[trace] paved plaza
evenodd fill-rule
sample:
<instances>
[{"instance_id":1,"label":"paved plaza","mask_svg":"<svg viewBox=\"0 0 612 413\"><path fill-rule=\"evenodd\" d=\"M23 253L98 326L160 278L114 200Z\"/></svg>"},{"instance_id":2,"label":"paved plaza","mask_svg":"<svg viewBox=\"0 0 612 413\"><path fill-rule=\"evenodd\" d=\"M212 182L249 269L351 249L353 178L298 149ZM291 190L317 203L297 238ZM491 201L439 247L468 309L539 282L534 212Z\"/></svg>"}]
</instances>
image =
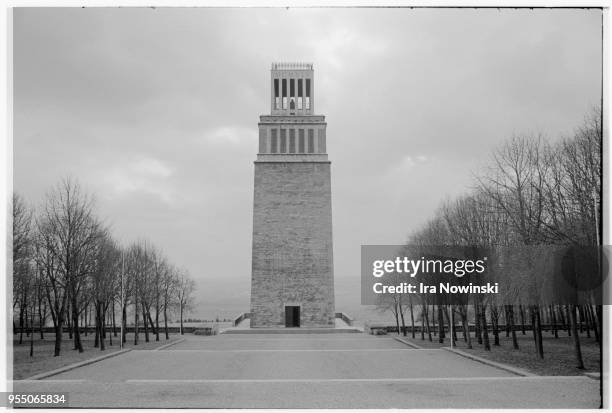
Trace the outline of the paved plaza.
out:
<instances>
[{"instance_id":1,"label":"paved plaza","mask_svg":"<svg viewBox=\"0 0 612 413\"><path fill-rule=\"evenodd\" d=\"M599 381L584 377L523 377L465 358L442 349L414 349L388 336L371 336L359 333L345 334L229 334L209 337L186 335L185 340L162 350L135 350L41 380L14 381L14 392L68 392L71 407L153 407L250 408L504 408L595 408L599 406Z\"/></svg>"}]
</instances>

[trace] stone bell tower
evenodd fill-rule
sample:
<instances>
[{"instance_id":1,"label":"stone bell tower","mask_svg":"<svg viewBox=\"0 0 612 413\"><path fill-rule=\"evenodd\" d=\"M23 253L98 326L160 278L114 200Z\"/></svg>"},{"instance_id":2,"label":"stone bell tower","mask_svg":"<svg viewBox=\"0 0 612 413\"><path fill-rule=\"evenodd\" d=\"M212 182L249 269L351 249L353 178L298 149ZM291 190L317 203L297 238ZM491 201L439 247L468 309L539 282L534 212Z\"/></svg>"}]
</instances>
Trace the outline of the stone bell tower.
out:
<instances>
[{"instance_id":1,"label":"stone bell tower","mask_svg":"<svg viewBox=\"0 0 612 413\"><path fill-rule=\"evenodd\" d=\"M271 71L271 115L261 115L259 125L259 149L254 169L254 191L251 308L251 327L333 327L335 314L334 301L330 162L326 150L326 124L324 115L314 115L314 78L313 65L304 63L273 63Z\"/></svg>"}]
</instances>

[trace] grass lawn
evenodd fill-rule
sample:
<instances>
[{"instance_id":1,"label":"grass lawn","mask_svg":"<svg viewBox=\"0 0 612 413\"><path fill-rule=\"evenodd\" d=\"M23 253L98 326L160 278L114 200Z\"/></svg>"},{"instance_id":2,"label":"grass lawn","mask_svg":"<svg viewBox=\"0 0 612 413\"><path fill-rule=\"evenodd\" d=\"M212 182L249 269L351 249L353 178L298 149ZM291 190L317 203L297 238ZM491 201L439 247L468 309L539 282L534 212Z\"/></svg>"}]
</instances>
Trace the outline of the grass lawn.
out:
<instances>
[{"instance_id":1,"label":"grass lawn","mask_svg":"<svg viewBox=\"0 0 612 413\"><path fill-rule=\"evenodd\" d=\"M34 333L34 356L30 358L30 338L24 335L22 344L18 344L18 335L13 336L13 380L25 379L34 375L85 360L118 351L120 335L112 336L113 346L109 345L109 332L105 341L106 347L105 352L94 346L94 334L81 335L83 347L83 354L73 349L73 340L69 339L68 333L64 333L60 355L54 358L55 335L51 333L45 333L44 340L40 339L39 332ZM124 347L136 350L150 350L181 339L179 334L171 334L169 340L165 340L165 335L160 333L160 341L156 343L154 335L150 335L150 343L145 342L144 334L139 334L139 342L138 346L133 346L134 334L130 332L127 336L127 342Z\"/></svg>"},{"instance_id":2,"label":"grass lawn","mask_svg":"<svg viewBox=\"0 0 612 413\"><path fill-rule=\"evenodd\" d=\"M489 337L491 345L491 351L484 350L484 346L480 344L472 337L472 349L468 349L462 335L459 331L455 348L483 358L521 368L539 375L580 375L586 372L600 372L600 348L593 336L587 339L586 334L581 335L580 341L585 370L577 369L574 352L573 337L568 337L566 331L560 331L558 340L549 332L543 332L544 359L539 358L536 351L532 332L526 331L525 336L518 330L517 335L520 350L513 349L511 336L507 338L504 330L500 335L500 346L493 346L493 335L489 331ZM447 331L444 344L438 344L438 336L433 336L433 342L429 341L426 333L425 340L421 340L420 334L416 334L416 338L412 339L410 332L405 338L416 345L426 348L450 347L450 335Z\"/></svg>"}]
</instances>

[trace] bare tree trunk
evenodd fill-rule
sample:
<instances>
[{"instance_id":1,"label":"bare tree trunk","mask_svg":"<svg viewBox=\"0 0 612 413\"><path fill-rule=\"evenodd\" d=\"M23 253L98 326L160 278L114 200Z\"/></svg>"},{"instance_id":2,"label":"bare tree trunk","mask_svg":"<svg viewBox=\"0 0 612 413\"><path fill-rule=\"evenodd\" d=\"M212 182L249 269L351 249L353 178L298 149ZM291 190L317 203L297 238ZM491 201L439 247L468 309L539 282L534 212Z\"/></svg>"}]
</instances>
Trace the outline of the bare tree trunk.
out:
<instances>
[{"instance_id":1,"label":"bare tree trunk","mask_svg":"<svg viewBox=\"0 0 612 413\"><path fill-rule=\"evenodd\" d=\"M82 324L84 327L84 335L87 336L88 334L88 324L87 315L89 307L89 304L87 304L84 309L82 314L81 319Z\"/></svg>"},{"instance_id":2,"label":"bare tree trunk","mask_svg":"<svg viewBox=\"0 0 612 413\"><path fill-rule=\"evenodd\" d=\"M156 307L155 327L156 341L159 341L159 307Z\"/></svg>"},{"instance_id":3,"label":"bare tree trunk","mask_svg":"<svg viewBox=\"0 0 612 413\"><path fill-rule=\"evenodd\" d=\"M30 357L33 357L34 353L34 318L35 308L33 308L31 312L30 321Z\"/></svg>"},{"instance_id":4,"label":"bare tree trunk","mask_svg":"<svg viewBox=\"0 0 612 413\"><path fill-rule=\"evenodd\" d=\"M461 310L461 315L464 333L464 338L467 344L467 349L472 349L471 335L469 330L468 315L467 313L468 309L466 305L465 309L465 313Z\"/></svg>"},{"instance_id":5,"label":"bare tree trunk","mask_svg":"<svg viewBox=\"0 0 612 413\"><path fill-rule=\"evenodd\" d=\"M59 322L54 326L55 332L55 338L54 353L54 357L58 357L60 354L61 349L62 333L62 326L61 322Z\"/></svg>"},{"instance_id":6,"label":"bare tree trunk","mask_svg":"<svg viewBox=\"0 0 612 413\"><path fill-rule=\"evenodd\" d=\"M480 310L480 306L477 300L475 299L474 311L474 315L475 333L477 340L478 344L483 344L482 333L481 323Z\"/></svg>"},{"instance_id":7,"label":"bare tree trunk","mask_svg":"<svg viewBox=\"0 0 612 413\"><path fill-rule=\"evenodd\" d=\"M24 304L23 304L25 300L23 298L20 305L19 322L20 330L19 343L20 344L22 344L23 340L24 326Z\"/></svg>"},{"instance_id":8,"label":"bare tree trunk","mask_svg":"<svg viewBox=\"0 0 612 413\"><path fill-rule=\"evenodd\" d=\"M576 359L578 369L584 369L584 365L581 350L580 339L578 333L576 313L576 305L571 305L571 311L570 316L571 328L573 333L574 339L574 351Z\"/></svg>"},{"instance_id":9,"label":"bare tree trunk","mask_svg":"<svg viewBox=\"0 0 612 413\"><path fill-rule=\"evenodd\" d=\"M169 338L168 326L167 319L167 312L166 305L164 305L164 322L165 336L167 341Z\"/></svg>"},{"instance_id":10,"label":"bare tree trunk","mask_svg":"<svg viewBox=\"0 0 612 413\"><path fill-rule=\"evenodd\" d=\"M525 318L524 309L522 305L519 305L519 311L520 315L521 325L522 334L525 335L526 335L525 326Z\"/></svg>"},{"instance_id":11,"label":"bare tree trunk","mask_svg":"<svg viewBox=\"0 0 612 413\"><path fill-rule=\"evenodd\" d=\"M422 305L421 314L421 339L424 340L425 338L425 312Z\"/></svg>"},{"instance_id":12,"label":"bare tree trunk","mask_svg":"<svg viewBox=\"0 0 612 413\"><path fill-rule=\"evenodd\" d=\"M428 338L431 343L433 341L432 334L429 321L428 311L428 307L426 304L425 318L427 330Z\"/></svg>"},{"instance_id":13,"label":"bare tree trunk","mask_svg":"<svg viewBox=\"0 0 612 413\"><path fill-rule=\"evenodd\" d=\"M538 353L540 357L540 358L544 358L543 342L542 331L542 326L541 321L540 310L539 306L535 306L536 312L536 326L538 338Z\"/></svg>"},{"instance_id":14,"label":"bare tree trunk","mask_svg":"<svg viewBox=\"0 0 612 413\"><path fill-rule=\"evenodd\" d=\"M29 323L30 315L27 307L26 306L25 313L25 327L26 337L30 337L30 327Z\"/></svg>"},{"instance_id":15,"label":"bare tree trunk","mask_svg":"<svg viewBox=\"0 0 612 413\"><path fill-rule=\"evenodd\" d=\"M510 335L510 331L509 312L507 304L505 307L504 305L504 311L505 329L505 333L506 333L505 337L508 338Z\"/></svg>"},{"instance_id":16,"label":"bare tree trunk","mask_svg":"<svg viewBox=\"0 0 612 413\"><path fill-rule=\"evenodd\" d=\"M154 321L153 320L150 311L148 311L147 314L147 319L149 323L151 330L151 334L156 335L157 333L157 332ZM160 340L155 340L158 341Z\"/></svg>"},{"instance_id":17,"label":"bare tree trunk","mask_svg":"<svg viewBox=\"0 0 612 413\"><path fill-rule=\"evenodd\" d=\"M566 331L568 328L568 324L567 326L566 321L562 305L558 305L557 307L557 311L559 316L561 327L561 329L565 329Z\"/></svg>"},{"instance_id":18,"label":"bare tree trunk","mask_svg":"<svg viewBox=\"0 0 612 413\"><path fill-rule=\"evenodd\" d=\"M512 336L513 348L517 350L519 349L519 346L516 333L514 326L514 312L512 304L507 306L507 311L508 317L507 324L509 324L510 331Z\"/></svg>"},{"instance_id":19,"label":"bare tree trunk","mask_svg":"<svg viewBox=\"0 0 612 413\"><path fill-rule=\"evenodd\" d=\"M443 310L441 305L437 305L438 315L439 334L438 335L439 339L439 343L444 343L445 336L445 332L443 314Z\"/></svg>"},{"instance_id":20,"label":"bare tree trunk","mask_svg":"<svg viewBox=\"0 0 612 413\"><path fill-rule=\"evenodd\" d=\"M498 346L500 345L499 336L499 313L498 309L496 305L491 305L490 309L494 340L494 346Z\"/></svg>"},{"instance_id":21,"label":"bare tree trunk","mask_svg":"<svg viewBox=\"0 0 612 413\"><path fill-rule=\"evenodd\" d=\"M414 304L410 303L410 307L411 325L411 334L413 339L415 339L415 329L414 316L413 305Z\"/></svg>"},{"instance_id":22,"label":"bare tree trunk","mask_svg":"<svg viewBox=\"0 0 612 413\"><path fill-rule=\"evenodd\" d=\"M591 321L594 334L597 342L601 344L601 340L599 332L598 324L595 313L593 310L591 305L587 305L587 309Z\"/></svg>"},{"instance_id":23,"label":"bare tree trunk","mask_svg":"<svg viewBox=\"0 0 612 413\"><path fill-rule=\"evenodd\" d=\"M403 308L402 309L401 300L398 306L398 307L400 314L401 320L401 324L402 332L403 336L406 336L406 328L405 324Z\"/></svg>"},{"instance_id":24,"label":"bare tree trunk","mask_svg":"<svg viewBox=\"0 0 612 413\"><path fill-rule=\"evenodd\" d=\"M111 346L113 345L113 341L112 340L113 334L109 331L108 335L109 341L109 345ZM105 313L105 322L106 320L107 315L108 317L108 313L110 310L108 307L108 303L107 306L107 311ZM114 314L113 315L114 317Z\"/></svg>"},{"instance_id":25,"label":"bare tree trunk","mask_svg":"<svg viewBox=\"0 0 612 413\"><path fill-rule=\"evenodd\" d=\"M69 340L73 340L73 334L71 316L71 305L67 303L66 312L66 325L68 330Z\"/></svg>"},{"instance_id":26,"label":"bare tree trunk","mask_svg":"<svg viewBox=\"0 0 612 413\"><path fill-rule=\"evenodd\" d=\"M95 329L94 348L98 348L100 345L101 332L100 329L99 308L99 304L96 300L95 305Z\"/></svg>"},{"instance_id":27,"label":"bare tree trunk","mask_svg":"<svg viewBox=\"0 0 612 413\"><path fill-rule=\"evenodd\" d=\"M149 343L149 332L147 315L146 308L144 302L143 302L141 306L142 308L142 312L144 328L145 338L145 342Z\"/></svg>"},{"instance_id":28,"label":"bare tree trunk","mask_svg":"<svg viewBox=\"0 0 612 413\"><path fill-rule=\"evenodd\" d=\"M540 310L538 305L531 306L532 314L533 327L534 331L533 333L536 346L537 353L540 358L544 358L543 345Z\"/></svg>"},{"instance_id":29,"label":"bare tree trunk","mask_svg":"<svg viewBox=\"0 0 612 413\"><path fill-rule=\"evenodd\" d=\"M184 304L180 303L180 334L182 335L184 334L183 323L183 305Z\"/></svg>"},{"instance_id":30,"label":"bare tree trunk","mask_svg":"<svg viewBox=\"0 0 612 413\"><path fill-rule=\"evenodd\" d=\"M122 313L121 317L122 329L122 334L121 341L122 339L122 344L126 344L127 340L127 304L122 304Z\"/></svg>"},{"instance_id":31,"label":"bare tree trunk","mask_svg":"<svg viewBox=\"0 0 612 413\"><path fill-rule=\"evenodd\" d=\"M533 306L531 306L530 309L531 326L533 338L535 345L536 351L537 353L537 337L536 330L535 317L535 313L533 310Z\"/></svg>"},{"instance_id":32,"label":"bare tree trunk","mask_svg":"<svg viewBox=\"0 0 612 413\"><path fill-rule=\"evenodd\" d=\"M558 327L556 317L556 313L555 309L553 305L551 305L550 308L551 326L553 331L552 332L553 334L555 339L558 339Z\"/></svg>"},{"instance_id":33,"label":"bare tree trunk","mask_svg":"<svg viewBox=\"0 0 612 413\"><path fill-rule=\"evenodd\" d=\"M115 309L115 299L113 299L112 304L112 320L113 336L116 337L117 337L116 321L115 316L116 318Z\"/></svg>"},{"instance_id":34,"label":"bare tree trunk","mask_svg":"<svg viewBox=\"0 0 612 413\"><path fill-rule=\"evenodd\" d=\"M401 334L400 330L399 319L398 308L398 304L394 297L394 302L392 312L394 316L396 325L396 330L398 335Z\"/></svg>"},{"instance_id":35,"label":"bare tree trunk","mask_svg":"<svg viewBox=\"0 0 612 413\"><path fill-rule=\"evenodd\" d=\"M40 302L39 300L38 312L39 316L39 321L40 339L44 341L44 331L43 333L44 326L46 319L46 312L47 312L46 308L46 304L44 304L44 310L42 310L41 311L42 302L42 298ZM44 311L44 315L43 316L43 311Z\"/></svg>"},{"instance_id":36,"label":"bare tree trunk","mask_svg":"<svg viewBox=\"0 0 612 413\"><path fill-rule=\"evenodd\" d=\"M435 337L437 333L436 326L436 317L437 317L435 305L432 305L432 318L433 330L433 334Z\"/></svg>"},{"instance_id":37,"label":"bare tree trunk","mask_svg":"<svg viewBox=\"0 0 612 413\"><path fill-rule=\"evenodd\" d=\"M73 297L72 313L73 317L74 337L75 350L78 350L81 354L83 351L83 349L80 337L79 329L78 310L78 305L76 297Z\"/></svg>"},{"instance_id":38,"label":"bare tree trunk","mask_svg":"<svg viewBox=\"0 0 612 413\"><path fill-rule=\"evenodd\" d=\"M595 304L595 308L594 315L596 321L596 325L600 334L598 334L598 343L601 348L602 340L602 336L603 334L601 320L602 322L602 305Z\"/></svg>"},{"instance_id":39,"label":"bare tree trunk","mask_svg":"<svg viewBox=\"0 0 612 413\"><path fill-rule=\"evenodd\" d=\"M138 341L139 337L138 338L139 333L138 322L138 318L139 312L137 303L135 303L134 308L135 319L134 334L134 345L138 345Z\"/></svg>"},{"instance_id":40,"label":"bare tree trunk","mask_svg":"<svg viewBox=\"0 0 612 413\"><path fill-rule=\"evenodd\" d=\"M487 323L486 316L486 305L481 305L480 317L483 336L483 338L484 346L485 350L490 351L491 349L489 339Z\"/></svg>"},{"instance_id":41,"label":"bare tree trunk","mask_svg":"<svg viewBox=\"0 0 612 413\"><path fill-rule=\"evenodd\" d=\"M101 303L101 320L102 320L101 324L102 338L105 339L107 338L106 329L106 305L103 301L103 303Z\"/></svg>"},{"instance_id":42,"label":"bare tree trunk","mask_svg":"<svg viewBox=\"0 0 612 413\"><path fill-rule=\"evenodd\" d=\"M104 303L100 303L99 307L100 327L100 350L103 351L105 350L105 318L105 314Z\"/></svg>"},{"instance_id":43,"label":"bare tree trunk","mask_svg":"<svg viewBox=\"0 0 612 413\"><path fill-rule=\"evenodd\" d=\"M457 333L456 335L457 330L454 322L453 311L452 305L448 305L444 310L444 315L449 326L449 328L451 332L451 343L454 347L456 345L457 337ZM449 312L449 308L450 310L450 315Z\"/></svg>"},{"instance_id":44,"label":"bare tree trunk","mask_svg":"<svg viewBox=\"0 0 612 413\"><path fill-rule=\"evenodd\" d=\"M585 328L587 336L587 338L591 338L591 334L590 331L591 327L591 323L588 316L587 307L586 305L582 305L581 307L580 305L581 310L584 320L585 324Z\"/></svg>"}]
</instances>

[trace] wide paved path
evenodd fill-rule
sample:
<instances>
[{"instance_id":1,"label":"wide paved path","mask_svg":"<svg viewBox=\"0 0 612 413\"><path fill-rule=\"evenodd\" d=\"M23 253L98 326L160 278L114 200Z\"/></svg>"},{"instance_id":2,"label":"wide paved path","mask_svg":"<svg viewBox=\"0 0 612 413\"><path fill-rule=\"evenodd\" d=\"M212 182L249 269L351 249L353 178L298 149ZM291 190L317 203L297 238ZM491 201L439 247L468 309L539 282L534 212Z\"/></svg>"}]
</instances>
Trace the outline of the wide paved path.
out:
<instances>
[{"instance_id":1,"label":"wide paved path","mask_svg":"<svg viewBox=\"0 0 612 413\"><path fill-rule=\"evenodd\" d=\"M519 407L544 408L599 407L599 382L585 377L519 377L505 371L470 360L444 350L413 349L390 337L355 334L318 334L224 335L207 337L187 335L185 341L159 351L136 350L39 381L15 381L15 391L69 391L70 406L75 407L188 407L231 408L434 408Z\"/></svg>"}]
</instances>

